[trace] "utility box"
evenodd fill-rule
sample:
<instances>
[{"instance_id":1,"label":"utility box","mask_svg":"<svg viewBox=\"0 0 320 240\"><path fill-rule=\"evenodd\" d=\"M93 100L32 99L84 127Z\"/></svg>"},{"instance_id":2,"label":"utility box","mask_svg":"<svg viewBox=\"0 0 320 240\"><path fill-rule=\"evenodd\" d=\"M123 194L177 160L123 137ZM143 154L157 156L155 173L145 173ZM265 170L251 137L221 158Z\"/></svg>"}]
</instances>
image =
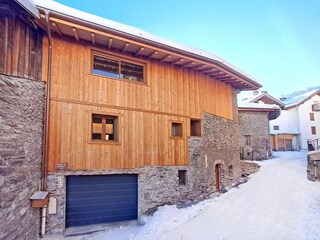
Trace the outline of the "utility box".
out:
<instances>
[{"instance_id":1,"label":"utility box","mask_svg":"<svg viewBox=\"0 0 320 240\"><path fill-rule=\"evenodd\" d=\"M41 191L36 191L30 198L32 207L37 208L42 208L48 205L49 199L49 192Z\"/></svg>"}]
</instances>

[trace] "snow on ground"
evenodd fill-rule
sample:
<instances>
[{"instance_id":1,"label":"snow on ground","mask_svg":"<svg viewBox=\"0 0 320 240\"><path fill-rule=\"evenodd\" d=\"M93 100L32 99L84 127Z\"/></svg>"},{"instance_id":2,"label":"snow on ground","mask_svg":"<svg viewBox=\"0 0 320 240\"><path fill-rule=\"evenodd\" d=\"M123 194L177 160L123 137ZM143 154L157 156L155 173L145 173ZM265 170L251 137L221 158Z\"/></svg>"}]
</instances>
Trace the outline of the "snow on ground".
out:
<instances>
[{"instance_id":1,"label":"snow on ground","mask_svg":"<svg viewBox=\"0 0 320 240\"><path fill-rule=\"evenodd\" d=\"M262 239L320 239L320 183L308 181L306 175L306 152L275 152L277 158L261 162L262 167L260 171L251 177L249 181L214 199L204 201L190 207L179 209L175 206L163 206L150 218L144 226L134 227L125 227L75 238L81 240L93 240L116 239L142 240L157 239L161 240L213 239L235 239L239 240Z\"/></svg>"}]
</instances>

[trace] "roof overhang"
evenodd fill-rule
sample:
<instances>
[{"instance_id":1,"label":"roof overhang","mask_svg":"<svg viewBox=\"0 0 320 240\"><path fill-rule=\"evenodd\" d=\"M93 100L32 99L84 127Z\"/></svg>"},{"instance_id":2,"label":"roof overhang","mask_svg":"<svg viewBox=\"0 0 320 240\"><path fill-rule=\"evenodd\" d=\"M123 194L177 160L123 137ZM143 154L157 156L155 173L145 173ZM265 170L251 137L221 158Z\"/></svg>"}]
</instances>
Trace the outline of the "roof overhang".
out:
<instances>
[{"instance_id":1,"label":"roof overhang","mask_svg":"<svg viewBox=\"0 0 320 240\"><path fill-rule=\"evenodd\" d=\"M252 78L219 58L211 58L206 54L198 54L194 51L189 51L185 49L166 44L168 40L164 43L147 38L142 37L112 28L81 18L77 16L73 16L44 7L37 4L41 14L37 24L45 30L47 29L45 12L49 13L50 30L61 36L68 36L72 37L78 41L83 40L89 41L93 45L100 46L106 49L111 49L145 59L154 60L192 70L198 71L215 79L230 85L235 89L242 90L255 90L263 86Z\"/></svg>"},{"instance_id":2,"label":"roof overhang","mask_svg":"<svg viewBox=\"0 0 320 240\"><path fill-rule=\"evenodd\" d=\"M300 105L304 103L308 100L309 100L316 95L319 95L320 97L320 90L318 90L316 91L310 95L303 99L295 103L293 103L285 105L284 109L286 110L289 109L300 106Z\"/></svg>"},{"instance_id":3,"label":"roof overhang","mask_svg":"<svg viewBox=\"0 0 320 240\"><path fill-rule=\"evenodd\" d=\"M273 107L268 108L264 107L265 108L253 107L238 107L238 111L241 112L266 112L268 114L268 118L269 120L273 120L279 117L281 113L281 112L280 108L271 108Z\"/></svg>"},{"instance_id":4,"label":"roof overhang","mask_svg":"<svg viewBox=\"0 0 320 240\"><path fill-rule=\"evenodd\" d=\"M37 8L32 0L13 0L18 4L24 9L28 12L34 17L36 18L40 18L40 16L39 12Z\"/></svg>"}]
</instances>

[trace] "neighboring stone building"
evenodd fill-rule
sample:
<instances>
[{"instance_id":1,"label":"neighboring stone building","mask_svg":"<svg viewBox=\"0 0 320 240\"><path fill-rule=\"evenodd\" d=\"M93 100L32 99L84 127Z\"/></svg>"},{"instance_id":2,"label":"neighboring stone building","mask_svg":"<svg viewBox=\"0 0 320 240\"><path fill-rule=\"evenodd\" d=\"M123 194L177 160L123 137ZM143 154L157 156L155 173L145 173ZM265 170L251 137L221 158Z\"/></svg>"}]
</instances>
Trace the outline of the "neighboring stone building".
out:
<instances>
[{"instance_id":1,"label":"neighboring stone building","mask_svg":"<svg viewBox=\"0 0 320 240\"><path fill-rule=\"evenodd\" d=\"M38 238L40 229L40 210L31 207L29 199L34 192L40 188L43 125L45 84L41 80L41 58L42 54L41 39L41 31L36 30L33 22L39 15L38 10L26 1L0 1L0 117L0 239L6 240L29 240Z\"/></svg>"},{"instance_id":2,"label":"neighboring stone building","mask_svg":"<svg viewBox=\"0 0 320 240\"><path fill-rule=\"evenodd\" d=\"M277 105L273 105L260 103L245 103L241 102L239 105L239 116L240 138L240 153L241 159L250 160L261 160L268 159L271 154L271 150L269 134L269 121L276 118L280 115L280 109Z\"/></svg>"}]
</instances>

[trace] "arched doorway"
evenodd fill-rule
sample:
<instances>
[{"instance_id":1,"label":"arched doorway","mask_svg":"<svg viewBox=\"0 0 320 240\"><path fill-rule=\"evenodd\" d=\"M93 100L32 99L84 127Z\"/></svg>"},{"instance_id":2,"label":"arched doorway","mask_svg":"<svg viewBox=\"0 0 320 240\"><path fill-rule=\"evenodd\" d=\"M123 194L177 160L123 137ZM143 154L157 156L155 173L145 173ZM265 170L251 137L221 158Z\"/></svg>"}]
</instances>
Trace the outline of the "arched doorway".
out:
<instances>
[{"instance_id":1,"label":"arched doorway","mask_svg":"<svg viewBox=\"0 0 320 240\"><path fill-rule=\"evenodd\" d=\"M215 167L215 181L216 179L215 184L216 182L215 186L216 184L216 190L218 193L221 189L221 164L216 164Z\"/></svg>"}]
</instances>

